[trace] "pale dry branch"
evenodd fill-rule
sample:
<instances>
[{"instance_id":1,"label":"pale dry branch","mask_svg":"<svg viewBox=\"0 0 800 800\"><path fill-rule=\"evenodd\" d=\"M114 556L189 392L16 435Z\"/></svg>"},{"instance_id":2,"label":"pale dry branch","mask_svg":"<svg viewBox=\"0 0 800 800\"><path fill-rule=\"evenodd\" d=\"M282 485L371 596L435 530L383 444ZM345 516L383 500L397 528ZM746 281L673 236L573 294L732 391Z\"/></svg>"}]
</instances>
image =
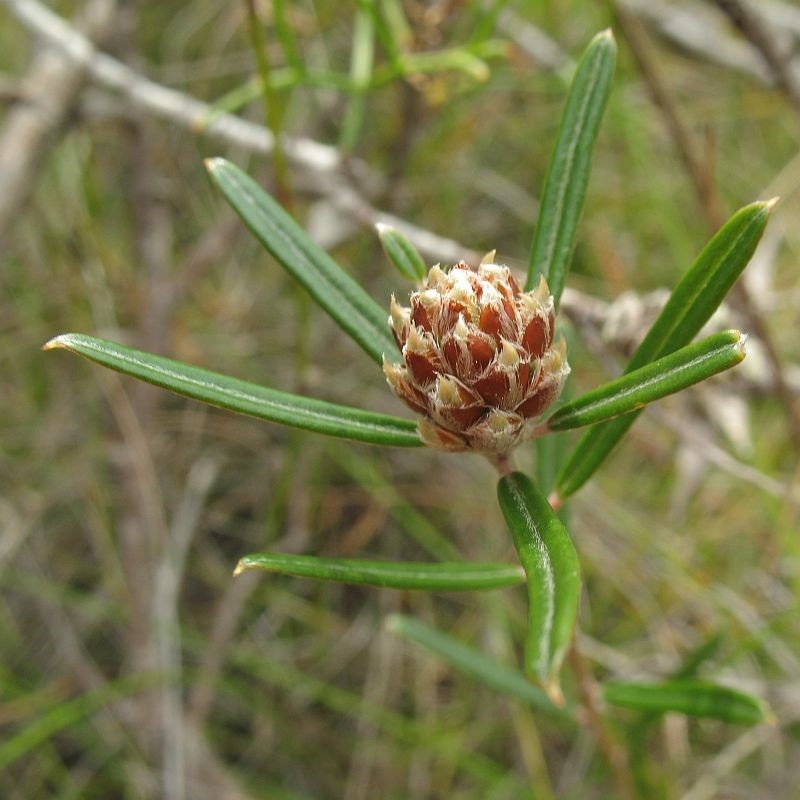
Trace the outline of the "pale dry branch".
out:
<instances>
[{"instance_id":1,"label":"pale dry branch","mask_svg":"<svg viewBox=\"0 0 800 800\"><path fill-rule=\"evenodd\" d=\"M714 758L704 766L703 774L688 791L683 794L682 800L710 800L723 794L723 785L740 762L763 747L771 739L779 734L779 729L768 725L761 725L745 732L724 749Z\"/></svg>"},{"instance_id":2,"label":"pale dry branch","mask_svg":"<svg viewBox=\"0 0 800 800\"><path fill-rule=\"evenodd\" d=\"M778 33L760 12L742 0L710 0L729 18L734 25L761 56L771 72L774 80L796 108L800 111L800 68L792 64L788 51L779 40Z\"/></svg>"},{"instance_id":3,"label":"pale dry branch","mask_svg":"<svg viewBox=\"0 0 800 800\"><path fill-rule=\"evenodd\" d=\"M0 136L0 236L7 230L30 193L47 147L58 130L63 127L80 95L86 76L83 64L70 58L60 48L48 47L37 54L27 75L16 88L18 102L11 108ZM90 39L105 37L111 29L117 5L113 0L90 0L75 24L84 30L84 34L64 23L91 48Z\"/></svg>"},{"instance_id":4,"label":"pale dry branch","mask_svg":"<svg viewBox=\"0 0 800 800\"><path fill-rule=\"evenodd\" d=\"M217 112L212 106L189 95L156 83L94 47L86 37L36 0L0 0L32 33L57 49L73 63L80 66L98 85L114 91L133 106L196 134L201 134L231 146L237 146L256 153L271 153L274 146L274 135L263 126L230 114ZM451 239L440 236L374 207L351 183L350 177L357 177L361 183L376 187L380 182L364 163L349 157L346 162L336 148L302 137L284 137L286 154L294 165L311 173L315 191L327 197L335 208L363 225L371 227L380 222L393 226L404 233L424 253L443 262L454 262L460 259L479 260L480 256Z\"/></svg>"},{"instance_id":5,"label":"pale dry branch","mask_svg":"<svg viewBox=\"0 0 800 800\"><path fill-rule=\"evenodd\" d=\"M746 42L728 33L718 16L699 7L656 2L649 0L620 0L619 6L639 17L658 32L659 36L672 45L696 58L752 77L764 84L771 86L775 84L775 76L756 49ZM796 74L800 74L800 60L793 59L789 68ZM777 16L785 17L784 9L773 3L778 8L772 11L773 19Z\"/></svg>"},{"instance_id":6,"label":"pale dry branch","mask_svg":"<svg viewBox=\"0 0 800 800\"><path fill-rule=\"evenodd\" d=\"M194 132L258 153L271 153L274 147L274 135L264 127L230 114L217 112L212 106L189 95L164 86L151 80L95 47L90 40L69 23L36 0L2 0L11 13L33 34L55 49L71 63L81 68L98 85L116 92L135 107ZM318 172L334 171L342 168L342 157L337 149L306 138L285 137L284 144L286 153L296 165Z\"/></svg>"},{"instance_id":7,"label":"pale dry branch","mask_svg":"<svg viewBox=\"0 0 800 800\"><path fill-rule=\"evenodd\" d=\"M563 70L570 71L574 66L574 62L555 40L549 36L543 31L507 7L501 13L498 20L498 28L508 37L539 66L545 69L555 71Z\"/></svg>"}]
</instances>

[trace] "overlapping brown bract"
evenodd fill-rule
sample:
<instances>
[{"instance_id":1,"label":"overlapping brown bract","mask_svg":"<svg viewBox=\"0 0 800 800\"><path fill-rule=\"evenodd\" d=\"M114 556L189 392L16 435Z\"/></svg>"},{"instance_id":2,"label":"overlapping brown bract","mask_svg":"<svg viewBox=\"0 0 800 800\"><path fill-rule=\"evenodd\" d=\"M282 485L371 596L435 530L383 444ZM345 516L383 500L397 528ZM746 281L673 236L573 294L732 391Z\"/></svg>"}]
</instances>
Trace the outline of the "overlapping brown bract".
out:
<instances>
[{"instance_id":1,"label":"overlapping brown bract","mask_svg":"<svg viewBox=\"0 0 800 800\"><path fill-rule=\"evenodd\" d=\"M522 440L527 421L540 415L559 395L569 371L564 341L553 342L554 304L544 277L533 291L523 292L507 267L484 262L475 270L462 261L448 271L434 265L421 289L410 294L411 308L400 306L392 296L390 324L402 354L401 363L392 363L384 356L384 372L393 391L420 416L419 433L427 445L450 451L472 451L496 454L508 452Z\"/></svg>"}]
</instances>

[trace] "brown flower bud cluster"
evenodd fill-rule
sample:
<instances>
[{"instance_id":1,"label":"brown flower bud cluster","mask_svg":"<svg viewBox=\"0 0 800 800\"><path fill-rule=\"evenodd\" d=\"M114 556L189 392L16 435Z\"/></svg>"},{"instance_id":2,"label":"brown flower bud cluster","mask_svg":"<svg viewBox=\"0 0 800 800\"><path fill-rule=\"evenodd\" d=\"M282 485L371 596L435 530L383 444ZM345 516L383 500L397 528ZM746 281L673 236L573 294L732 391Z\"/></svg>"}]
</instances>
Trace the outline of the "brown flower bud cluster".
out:
<instances>
[{"instance_id":1,"label":"brown flower bud cluster","mask_svg":"<svg viewBox=\"0 0 800 800\"><path fill-rule=\"evenodd\" d=\"M526 423L541 414L559 395L569 371L564 341L553 344L554 302L544 278L531 292L523 292L506 266L484 262L475 270L462 261L446 272L437 265L431 269L421 289L410 294L410 308L402 306L392 297L390 323L403 360L393 364L384 356L384 372L391 388L419 417L419 433L427 445L450 451L469 451L497 454L507 453L522 440Z\"/></svg>"}]
</instances>

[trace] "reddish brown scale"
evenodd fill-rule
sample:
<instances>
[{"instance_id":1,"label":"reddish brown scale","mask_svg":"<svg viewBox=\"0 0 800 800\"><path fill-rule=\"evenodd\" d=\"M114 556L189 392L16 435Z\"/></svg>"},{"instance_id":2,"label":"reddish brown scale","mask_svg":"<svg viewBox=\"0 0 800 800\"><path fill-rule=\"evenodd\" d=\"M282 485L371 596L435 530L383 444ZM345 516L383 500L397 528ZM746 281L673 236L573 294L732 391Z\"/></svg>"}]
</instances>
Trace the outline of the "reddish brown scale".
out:
<instances>
[{"instance_id":1,"label":"reddish brown scale","mask_svg":"<svg viewBox=\"0 0 800 800\"><path fill-rule=\"evenodd\" d=\"M474 364L481 369L486 367L494 357L495 351L490 343L475 334L471 334L468 339L467 343L467 347Z\"/></svg>"},{"instance_id":2,"label":"reddish brown scale","mask_svg":"<svg viewBox=\"0 0 800 800\"><path fill-rule=\"evenodd\" d=\"M429 358L423 355L411 352L407 352L405 356L405 362L417 383L427 386L431 384L435 379L437 372L436 368Z\"/></svg>"},{"instance_id":3,"label":"reddish brown scale","mask_svg":"<svg viewBox=\"0 0 800 800\"><path fill-rule=\"evenodd\" d=\"M536 417L543 412L557 398L560 393L562 386L561 384L550 380L546 380L541 382L533 394L529 397L514 410L526 418Z\"/></svg>"},{"instance_id":4,"label":"reddish brown scale","mask_svg":"<svg viewBox=\"0 0 800 800\"><path fill-rule=\"evenodd\" d=\"M452 330L457 323L460 315L466 311L465 306L461 303L451 299L442 304L436 335L443 341L448 332Z\"/></svg>"},{"instance_id":5,"label":"reddish brown scale","mask_svg":"<svg viewBox=\"0 0 800 800\"><path fill-rule=\"evenodd\" d=\"M481 395L487 405L500 408L504 407L504 401L509 391L509 380L506 374L498 370L492 371L483 378L476 381L474 385L475 390Z\"/></svg>"},{"instance_id":6,"label":"reddish brown scale","mask_svg":"<svg viewBox=\"0 0 800 800\"><path fill-rule=\"evenodd\" d=\"M445 339L441 349L444 357L445 364L450 374L456 374L458 366L458 362L461 351L458 341L452 336Z\"/></svg>"},{"instance_id":7,"label":"reddish brown scale","mask_svg":"<svg viewBox=\"0 0 800 800\"><path fill-rule=\"evenodd\" d=\"M519 325L519 321L516 306L512 299L505 297L503 299L503 306L508 320L515 329ZM508 333L513 333L510 329Z\"/></svg>"},{"instance_id":8,"label":"reddish brown scale","mask_svg":"<svg viewBox=\"0 0 800 800\"><path fill-rule=\"evenodd\" d=\"M427 399L426 395L415 388L406 380L401 377L396 377L395 380L397 381L396 388L398 391L398 395L409 408L418 413L427 414Z\"/></svg>"},{"instance_id":9,"label":"reddish brown scale","mask_svg":"<svg viewBox=\"0 0 800 800\"><path fill-rule=\"evenodd\" d=\"M468 445L463 437L437 426L433 427L432 432L438 442L438 446L445 450L455 451L468 449Z\"/></svg>"},{"instance_id":10,"label":"reddish brown scale","mask_svg":"<svg viewBox=\"0 0 800 800\"><path fill-rule=\"evenodd\" d=\"M499 333L501 329L501 318L499 310L495 307L491 305L487 305L481 311L478 323L481 330L490 335L495 335Z\"/></svg>"},{"instance_id":11,"label":"reddish brown scale","mask_svg":"<svg viewBox=\"0 0 800 800\"><path fill-rule=\"evenodd\" d=\"M517 372L517 383L520 391L526 392L530 383L531 371L529 363L524 362L519 365Z\"/></svg>"},{"instance_id":12,"label":"reddish brown scale","mask_svg":"<svg viewBox=\"0 0 800 800\"><path fill-rule=\"evenodd\" d=\"M422 304L417 297L412 297L411 305L412 309L412 319L414 324L418 327L430 333L432 330L427 309Z\"/></svg>"},{"instance_id":13,"label":"reddish brown scale","mask_svg":"<svg viewBox=\"0 0 800 800\"><path fill-rule=\"evenodd\" d=\"M531 356L533 358L541 358L547 349L550 343L549 331L543 319L535 316L527 326L522 337L522 345Z\"/></svg>"},{"instance_id":14,"label":"reddish brown scale","mask_svg":"<svg viewBox=\"0 0 800 800\"><path fill-rule=\"evenodd\" d=\"M458 391L459 397L464 407L471 405L480 405L481 399L477 392L463 384L459 379L454 379Z\"/></svg>"},{"instance_id":15,"label":"reddish brown scale","mask_svg":"<svg viewBox=\"0 0 800 800\"><path fill-rule=\"evenodd\" d=\"M465 429L473 425L484 412L483 406L477 404L476 406L461 408L450 408L444 409L440 412L443 417L449 417L460 429Z\"/></svg>"}]
</instances>

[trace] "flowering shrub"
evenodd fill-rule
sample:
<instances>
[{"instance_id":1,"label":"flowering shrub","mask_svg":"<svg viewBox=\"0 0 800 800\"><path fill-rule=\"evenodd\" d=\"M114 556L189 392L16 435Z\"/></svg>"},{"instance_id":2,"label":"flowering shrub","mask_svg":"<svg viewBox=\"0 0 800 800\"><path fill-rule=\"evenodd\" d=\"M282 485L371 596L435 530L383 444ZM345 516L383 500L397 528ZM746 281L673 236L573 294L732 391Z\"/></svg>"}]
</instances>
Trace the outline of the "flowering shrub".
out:
<instances>
[{"instance_id":1,"label":"flowering shrub","mask_svg":"<svg viewBox=\"0 0 800 800\"><path fill-rule=\"evenodd\" d=\"M264 553L242 557L236 572L257 568L316 578L409 589L485 589L526 583L530 601L523 670L536 686L476 653L469 654L470 669L554 714L564 702L558 675L573 640L581 588L578 555L556 509L591 476L634 421L642 406L737 364L744 356L744 335L728 330L691 344L747 264L765 227L773 203L755 203L740 210L717 232L682 279L620 377L560 407L546 419L541 418L557 399L569 372L564 344L553 332L586 189L593 145L609 92L615 56L613 37L604 31L591 42L576 69L545 184L525 283L521 283L490 254L481 265L426 268L412 244L395 230L379 231L390 260L404 273L422 281L405 306L392 297L388 325L385 307L374 300L297 225L281 206L240 170L220 158L207 163L213 180L259 241L384 371L390 387L418 417L418 422L281 392L81 334L58 335L45 348L63 347L111 368L193 398L277 423L374 444L407 447L429 445L449 452L485 454L499 468L498 499L521 564L390 563ZM754 698L721 686L674 681L661 684L607 684L603 695L609 704L661 711L670 709L749 724L764 718L764 706ZM580 427L589 429L560 469L549 497L529 477L514 469L511 452L531 437ZM456 642L413 621L396 618L395 629L459 664L466 661Z\"/></svg>"}]
</instances>

